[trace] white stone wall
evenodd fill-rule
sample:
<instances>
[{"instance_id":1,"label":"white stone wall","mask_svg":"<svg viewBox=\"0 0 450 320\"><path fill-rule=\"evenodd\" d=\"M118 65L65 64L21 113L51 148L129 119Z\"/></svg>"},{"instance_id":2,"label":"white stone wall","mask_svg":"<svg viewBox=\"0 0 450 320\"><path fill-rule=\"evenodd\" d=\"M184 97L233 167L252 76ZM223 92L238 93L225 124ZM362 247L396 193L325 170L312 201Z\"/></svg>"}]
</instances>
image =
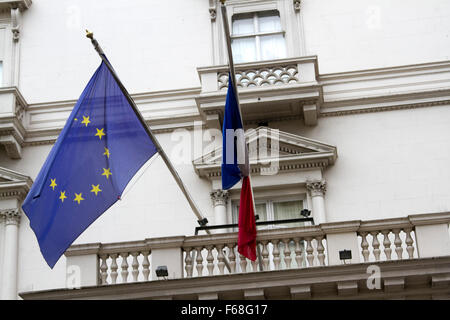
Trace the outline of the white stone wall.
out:
<instances>
[{"instance_id":1,"label":"white stone wall","mask_svg":"<svg viewBox=\"0 0 450 320\"><path fill-rule=\"evenodd\" d=\"M443 0L420 1L416 0L348 0L343 2L332 0L302 0L302 9L306 50L308 54L318 54L320 61L320 73L327 73L412 64L445 60L449 59L448 41L450 26L450 2Z\"/></svg>"},{"instance_id":2,"label":"white stone wall","mask_svg":"<svg viewBox=\"0 0 450 320\"><path fill-rule=\"evenodd\" d=\"M21 32L20 90L29 104L77 99L100 61L84 34L85 27L93 30L130 93L200 87L196 67L211 65L211 39L208 0L173 0L169 1L129 0L37 0L24 14ZM450 210L450 125L450 110L448 106L320 118L316 127L304 127L301 120L269 123L271 127L337 146L338 158L335 164L323 173L328 185L326 208L329 221L360 219L365 220ZM429 62L449 59L450 2L444 0L416 1L368 1L302 0L302 12L307 54L318 55L320 73L327 73ZM80 236L76 243L125 241L161 236L192 234L198 222L162 161L158 157L120 202L105 213ZM19 234L19 292L65 287L65 260L64 256L51 271L43 259L27 218L23 216ZM211 183L197 177L191 163L175 165L202 212L213 222L213 209L210 197ZM35 178L51 147L51 145L24 147L21 160L12 160L0 152L0 166L12 169ZM172 155L171 133L157 135L168 154Z\"/></svg>"}]
</instances>

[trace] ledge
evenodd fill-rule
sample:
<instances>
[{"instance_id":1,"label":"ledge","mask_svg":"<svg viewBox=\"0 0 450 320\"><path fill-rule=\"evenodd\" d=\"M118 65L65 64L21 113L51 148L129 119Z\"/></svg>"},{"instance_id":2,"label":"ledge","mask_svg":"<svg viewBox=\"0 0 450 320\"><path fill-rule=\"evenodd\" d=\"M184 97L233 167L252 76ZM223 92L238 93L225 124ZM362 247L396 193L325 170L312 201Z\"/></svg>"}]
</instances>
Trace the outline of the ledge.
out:
<instances>
[{"instance_id":1,"label":"ledge","mask_svg":"<svg viewBox=\"0 0 450 320\"><path fill-rule=\"evenodd\" d=\"M368 290L365 285L368 276L366 263L275 271L239 274L193 278L174 279L123 284L119 284L112 286L99 286L85 287L76 290L70 289L62 289L31 292L23 292L19 294L23 299L160 299L197 299L201 296L217 294L218 299L243 299L246 291L257 289L264 290L264 298L269 299L290 299L294 298L333 299L343 298L374 299L394 297L398 294L414 296L418 294L427 295L443 292L448 294L449 288L445 281L441 287L432 287L431 282L425 279L438 277L447 279L450 274L450 257L378 262L371 262L370 265L378 265L382 271L383 288L376 290ZM392 285L398 283L397 279L403 279L408 285L397 291L391 292ZM337 294L339 290L346 293L343 297Z\"/></svg>"}]
</instances>

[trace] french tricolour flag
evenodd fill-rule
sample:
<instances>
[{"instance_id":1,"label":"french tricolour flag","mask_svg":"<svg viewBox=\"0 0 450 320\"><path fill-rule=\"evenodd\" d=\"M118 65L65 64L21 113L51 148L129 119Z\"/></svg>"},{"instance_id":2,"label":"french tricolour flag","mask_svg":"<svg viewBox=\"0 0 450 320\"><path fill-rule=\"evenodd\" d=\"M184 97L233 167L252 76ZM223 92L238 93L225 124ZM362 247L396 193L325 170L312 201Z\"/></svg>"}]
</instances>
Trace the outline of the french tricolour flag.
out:
<instances>
[{"instance_id":1,"label":"french tricolour flag","mask_svg":"<svg viewBox=\"0 0 450 320\"><path fill-rule=\"evenodd\" d=\"M224 115L223 128L223 145L222 172L222 189L226 190L231 188L242 179L242 185L239 210L238 252L252 261L256 261L256 234L255 211L252 190L249 175L249 165L248 150L246 145L242 121L236 96L233 86L231 74L229 76L229 82Z\"/></svg>"}]
</instances>

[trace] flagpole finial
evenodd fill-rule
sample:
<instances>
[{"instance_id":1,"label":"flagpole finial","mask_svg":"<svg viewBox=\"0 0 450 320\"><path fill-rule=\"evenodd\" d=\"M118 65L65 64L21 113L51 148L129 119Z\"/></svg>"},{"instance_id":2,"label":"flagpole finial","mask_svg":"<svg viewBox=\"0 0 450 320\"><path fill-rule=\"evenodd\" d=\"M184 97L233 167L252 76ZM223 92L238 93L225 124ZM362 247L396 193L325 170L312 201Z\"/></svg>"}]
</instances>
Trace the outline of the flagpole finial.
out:
<instances>
[{"instance_id":1,"label":"flagpole finial","mask_svg":"<svg viewBox=\"0 0 450 320\"><path fill-rule=\"evenodd\" d=\"M86 29L86 37L92 40L93 38L93 32L90 32L90 31Z\"/></svg>"}]
</instances>

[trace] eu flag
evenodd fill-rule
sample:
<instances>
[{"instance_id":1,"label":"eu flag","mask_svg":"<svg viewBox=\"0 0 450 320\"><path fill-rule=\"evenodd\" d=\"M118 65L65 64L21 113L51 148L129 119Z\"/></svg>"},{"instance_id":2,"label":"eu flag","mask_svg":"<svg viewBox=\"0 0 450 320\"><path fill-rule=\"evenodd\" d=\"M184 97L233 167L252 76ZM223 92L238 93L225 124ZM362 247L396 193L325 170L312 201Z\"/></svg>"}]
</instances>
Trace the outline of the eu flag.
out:
<instances>
[{"instance_id":1,"label":"eu flag","mask_svg":"<svg viewBox=\"0 0 450 320\"><path fill-rule=\"evenodd\" d=\"M90 80L73 109L64 127L38 175L22 207L38 240L42 254L52 269L60 257L80 234L119 199L127 184L144 163L157 153L156 148L106 64L102 62Z\"/></svg>"}]
</instances>

